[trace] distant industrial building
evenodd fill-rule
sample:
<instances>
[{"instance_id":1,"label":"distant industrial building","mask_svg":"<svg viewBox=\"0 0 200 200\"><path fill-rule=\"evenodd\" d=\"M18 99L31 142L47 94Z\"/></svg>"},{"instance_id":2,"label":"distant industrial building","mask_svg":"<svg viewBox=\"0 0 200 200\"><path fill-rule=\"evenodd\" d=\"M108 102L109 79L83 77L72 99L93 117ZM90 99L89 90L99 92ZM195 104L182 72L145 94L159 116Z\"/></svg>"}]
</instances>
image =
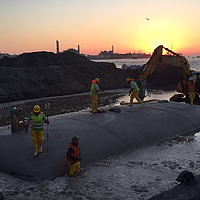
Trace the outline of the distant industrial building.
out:
<instances>
[{"instance_id":1,"label":"distant industrial building","mask_svg":"<svg viewBox=\"0 0 200 200\"><path fill-rule=\"evenodd\" d=\"M56 44L57 54L59 54L59 42L60 41L56 40Z\"/></svg>"},{"instance_id":2,"label":"distant industrial building","mask_svg":"<svg viewBox=\"0 0 200 200\"><path fill-rule=\"evenodd\" d=\"M110 51L105 50L100 52L98 55L87 55L87 58L92 59L123 59L130 58L134 59L141 58L150 58L151 56L151 54L147 54L143 53L140 51L137 53L126 53L124 54L114 53L114 45L112 45ZM66 50L63 50L63 52L60 52L59 49L59 42L60 41L56 40L56 46L57 54L60 54L67 51L73 52L78 54L85 55L80 53L80 45L78 45L78 49L70 48Z\"/></svg>"},{"instance_id":3,"label":"distant industrial building","mask_svg":"<svg viewBox=\"0 0 200 200\"><path fill-rule=\"evenodd\" d=\"M73 48L70 48L66 50L63 50L63 52L60 52L59 49L59 42L60 41L56 40L56 50L57 54L62 53L68 51L74 52L75 53L80 54L80 45L78 45L78 49L77 50Z\"/></svg>"},{"instance_id":4,"label":"distant industrial building","mask_svg":"<svg viewBox=\"0 0 200 200\"><path fill-rule=\"evenodd\" d=\"M88 55L87 57L90 59L123 59L130 58L134 59L141 58L150 58L151 56L151 54L139 53L126 53L124 54L114 53L114 47L112 44L112 50L110 51L105 51L107 50L102 51L97 55Z\"/></svg>"},{"instance_id":5,"label":"distant industrial building","mask_svg":"<svg viewBox=\"0 0 200 200\"><path fill-rule=\"evenodd\" d=\"M7 53L2 54L4 53L0 53L0 59L2 59L4 57L14 58L18 56L16 54L12 55L11 55Z\"/></svg>"},{"instance_id":6,"label":"distant industrial building","mask_svg":"<svg viewBox=\"0 0 200 200\"><path fill-rule=\"evenodd\" d=\"M63 51L63 52L70 51L75 53L80 54L80 45L78 45L78 49L77 50L73 48L68 49Z\"/></svg>"}]
</instances>

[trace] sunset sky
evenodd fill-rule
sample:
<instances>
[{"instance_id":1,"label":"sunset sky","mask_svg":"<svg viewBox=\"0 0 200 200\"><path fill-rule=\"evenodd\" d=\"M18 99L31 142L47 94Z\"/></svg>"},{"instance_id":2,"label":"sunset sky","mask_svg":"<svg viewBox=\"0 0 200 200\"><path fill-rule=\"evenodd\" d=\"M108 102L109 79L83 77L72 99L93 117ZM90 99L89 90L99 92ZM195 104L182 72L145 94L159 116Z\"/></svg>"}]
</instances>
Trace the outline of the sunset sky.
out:
<instances>
[{"instance_id":1,"label":"sunset sky","mask_svg":"<svg viewBox=\"0 0 200 200\"><path fill-rule=\"evenodd\" d=\"M162 45L184 55L200 55L200 0L100 0L0 0L0 53L19 54L26 52L41 51L47 51L56 52L56 40L59 40L61 51L71 48L77 49L77 46L80 45L81 54L97 54L103 50L110 51L113 44L115 53L142 52L147 53L152 52L158 45Z\"/></svg>"}]
</instances>

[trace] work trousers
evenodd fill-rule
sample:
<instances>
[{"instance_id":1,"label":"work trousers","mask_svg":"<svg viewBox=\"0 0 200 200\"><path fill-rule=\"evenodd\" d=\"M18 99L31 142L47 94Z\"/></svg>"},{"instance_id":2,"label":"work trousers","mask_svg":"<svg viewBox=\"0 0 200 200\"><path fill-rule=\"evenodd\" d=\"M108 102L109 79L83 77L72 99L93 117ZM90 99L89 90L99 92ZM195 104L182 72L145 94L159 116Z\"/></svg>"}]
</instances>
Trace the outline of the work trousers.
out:
<instances>
[{"instance_id":1,"label":"work trousers","mask_svg":"<svg viewBox=\"0 0 200 200\"><path fill-rule=\"evenodd\" d=\"M81 170L80 163L79 161L73 164L73 162L71 163L72 162L68 162L69 168L69 175L73 176L73 174L74 176L76 172L80 173Z\"/></svg>"},{"instance_id":2,"label":"work trousers","mask_svg":"<svg viewBox=\"0 0 200 200\"><path fill-rule=\"evenodd\" d=\"M144 105L143 101L139 98L139 90L138 90L134 92L131 92L130 99L130 105L134 104L133 103L133 99L136 98L137 101L143 106Z\"/></svg>"},{"instance_id":3,"label":"work trousers","mask_svg":"<svg viewBox=\"0 0 200 200\"><path fill-rule=\"evenodd\" d=\"M43 136L44 131L31 131L32 140L34 145L36 145L39 141L39 146L42 146L44 138L44 134Z\"/></svg>"},{"instance_id":4,"label":"work trousers","mask_svg":"<svg viewBox=\"0 0 200 200\"><path fill-rule=\"evenodd\" d=\"M92 112L97 112L97 95L90 95L92 102Z\"/></svg>"},{"instance_id":5,"label":"work trousers","mask_svg":"<svg viewBox=\"0 0 200 200\"><path fill-rule=\"evenodd\" d=\"M189 91L189 96L191 105L193 105L193 102L195 98L195 91L191 91L190 93Z\"/></svg>"}]
</instances>

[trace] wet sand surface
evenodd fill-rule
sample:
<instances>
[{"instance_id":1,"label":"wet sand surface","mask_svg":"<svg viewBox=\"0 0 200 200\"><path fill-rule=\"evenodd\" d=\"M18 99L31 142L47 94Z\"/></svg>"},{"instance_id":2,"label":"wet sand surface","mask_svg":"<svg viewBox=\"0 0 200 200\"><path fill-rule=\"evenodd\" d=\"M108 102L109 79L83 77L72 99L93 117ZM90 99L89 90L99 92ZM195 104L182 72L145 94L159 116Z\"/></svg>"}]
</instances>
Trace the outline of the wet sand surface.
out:
<instances>
[{"instance_id":1,"label":"wet sand surface","mask_svg":"<svg viewBox=\"0 0 200 200\"><path fill-rule=\"evenodd\" d=\"M69 178L65 175L51 180L38 183L34 183L26 182L3 173L0 173L0 191L7 200L13 199L17 200L34 199L64 199L75 200L108 199L145 200L151 198L151 197L171 188L180 183L176 181L176 179L179 173L184 170L188 170L192 172L196 175L199 175L200 167L200 134L198 133L191 136L179 136L144 147L118 155L115 155L83 167L85 176ZM66 113L70 108L60 104L54 112L57 114L66 109ZM76 101L80 107L80 98L83 102L83 97L78 95L77 100L75 95L73 102L74 106ZM35 101L20 103L14 106L31 104L30 109L35 105ZM160 93L155 93L153 98L162 97L160 98L166 97L172 93L165 93L163 97ZM118 95L119 91L112 98L119 98L119 101L128 99L128 96L120 98ZM82 109L86 109L90 104L90 98L87 97L85 101L89 103ZM54 101L50 102L51 99L48 100L51 104L51 109L53 110ZM41 104L48 103L47 99L43 99ZM107 100L113 103L113 99L109 98ZM124 90L124 94L127 94L127 90ZM50 110L50 115L53 115L52 111ZM101 106L101 97L99 99L100 104ZM66 98L62 101L67 102ZM73 108L74 111L79 108ZM13 104L9 103L8 107Z\"/></svg>"},{"instance_id":2,"label":"wet sand surface","mask_svg":"<svg viewBox=\"0 0 200 200\"><path fill-rule=\"evenodd\" d=\"M107 158L83 167L83 170L87 170L85 173L86 177L76 177L70 178L65 175L51 180L38 183L32 183L23 181L12 177L3 173L0 173L0 191L4 196L6 200L41 199L75 199L79 200L90 199L120 199L146 200L161 192L171 188L180 183L176 181L176 179L179 173L184 170L188 170L192 172L196 175L199 174L200 168L200 134L194 135L196 136L178 137L160 142L153 145L110 157Z\"/></svg>"}]
</instances>

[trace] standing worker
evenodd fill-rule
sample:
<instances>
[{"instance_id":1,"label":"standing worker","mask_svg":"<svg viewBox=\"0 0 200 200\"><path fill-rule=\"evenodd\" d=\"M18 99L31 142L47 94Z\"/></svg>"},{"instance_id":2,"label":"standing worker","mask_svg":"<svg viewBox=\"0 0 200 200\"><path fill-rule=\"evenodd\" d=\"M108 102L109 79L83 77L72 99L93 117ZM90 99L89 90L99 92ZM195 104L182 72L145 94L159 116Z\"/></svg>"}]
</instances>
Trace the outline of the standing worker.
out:
<instances>
[{"instance_id":1,"label":"standing worker","mask_svg":"<svg viewBox=\"0 0 200 200\"><path fill-rule=\"evenodd\" d=\"M133 99L136 98L136 99L141 105L141 109L144 105L143 101L139 98L138 93L139 95L139 88L135 81L134 80L134 79L127 78L126 81L126 82L130 84L130 88L131 88L129 92L130 99L130 103L129 106L132 106L133 104Z\"/></svg>"},{"instance_id":2,"label":"standing worker","mask_svg":"<svg viewBox=\"0 0 200 200\"><path fill-rule=\"evenodd\" d=\"M44 130L44 122L48 124L49 124L49 122L46 118L44 113L42 111L41 113L40 107L39 105L35 105L31 113L30 113L26 123L26 128L25 132L28 132L28 127L31 121L31 134L34 147L34 156L36 157L38 154L38 142L39 144L39 153L42 153L43 151L42 146L44 138L44 134L43 136Z\"/></svg>"},{"instance_id":3,"label":"standing worker","mask_svg":"<svg viewBox=\"0 0 200 200\"><path fill-rule=\"evenodd\" d=\"M193 102L195 98L195 82L193 78L194 77L190 77L189 79L188 86L188 91L191 105L193 105Z\"/></svg>"},{"instance_id":4,"label":"standing worker","mask_svg":"<svg viewBox=\"0 0 200 200\"><path fill-rule=\"evenodd\" d=\"M81 160L80 153L80 149L79 144L80 140L79 140L78 136L75 136L73 137L68 149L66 156L68 162L69 168L69 176L73 176L76 175L76 172L79 173L81 172L80 162L79 161Z\"/></svg>"},{"instance_id":5,"label":"standing worker","mask_svg":"<svg viewBox=\"0 0 200 200\"><path fill-rule=\"evenodd\" d=\"M99 78L95 78L95 80L92 80L91 90L90 91L90 95L92 102L92 112L95 113L99 111L101 111L97 109L97 92L101 91L101 89L99 89L99 87L97 83L101 83L100 82Z\"/></svg>"}]
</instances>

